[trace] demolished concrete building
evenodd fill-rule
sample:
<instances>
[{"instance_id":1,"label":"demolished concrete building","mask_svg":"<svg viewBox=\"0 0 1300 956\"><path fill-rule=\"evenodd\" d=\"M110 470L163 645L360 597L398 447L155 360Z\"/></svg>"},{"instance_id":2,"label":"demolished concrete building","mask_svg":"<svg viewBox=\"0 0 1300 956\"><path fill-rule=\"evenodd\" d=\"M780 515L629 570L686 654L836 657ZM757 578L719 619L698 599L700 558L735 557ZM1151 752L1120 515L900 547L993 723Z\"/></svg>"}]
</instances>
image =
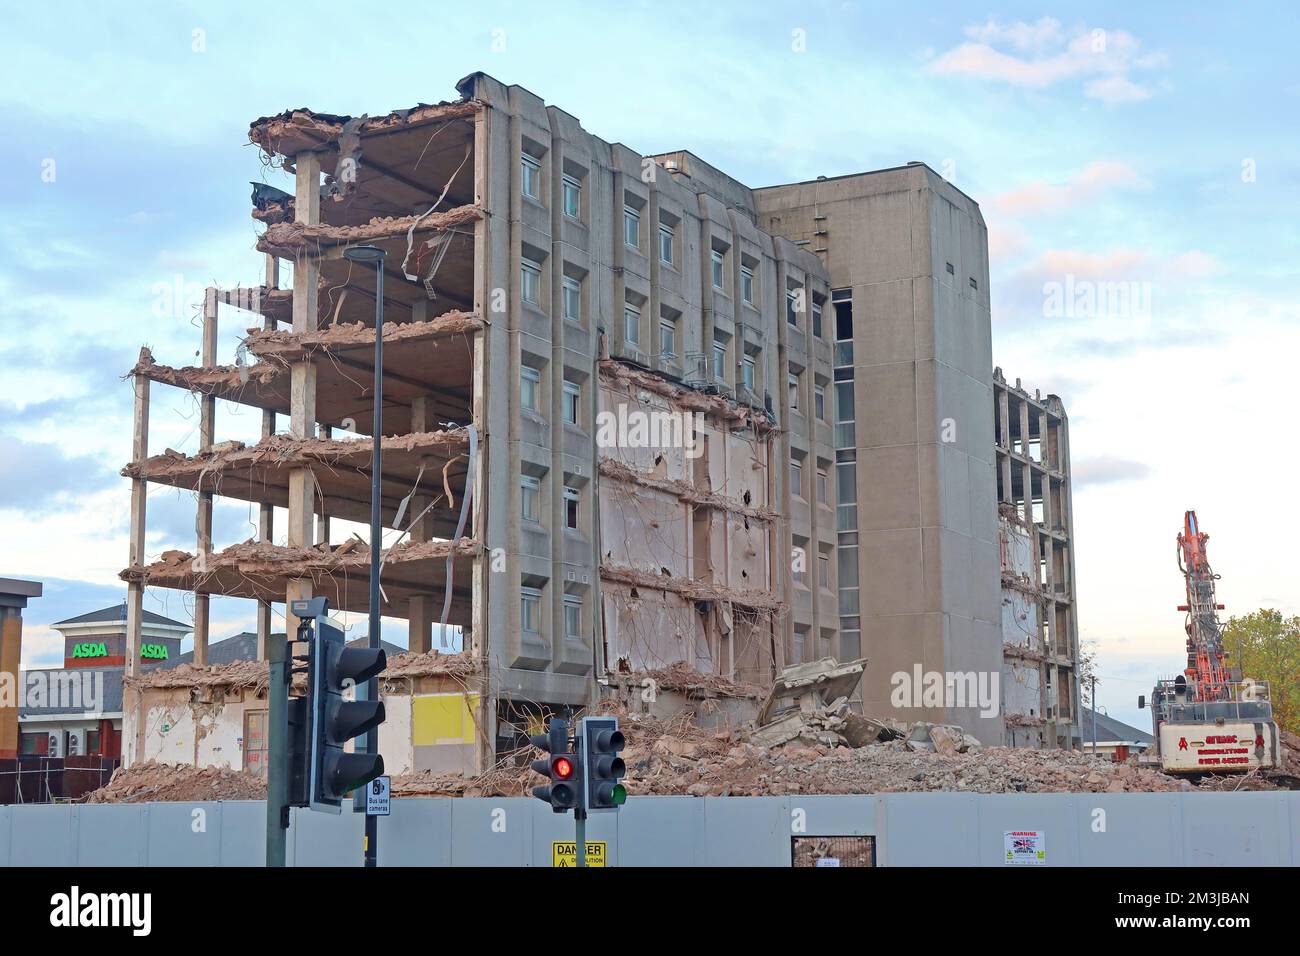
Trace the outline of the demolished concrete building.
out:
<instances>
[{"instance_id":1,"label":"demolished concrete building","mask_svg":"<svg viewBox=\"0 0 1300 956\"><path fill-rule=\"evenodd\" d=\"M383 522L404 536L383 554L383 615L408 620L410 652L427 655L444 627L458 627L478 680L463 702L474 723L473 759L454 763L481 771L557 707L589 704L640 674L686 662L695 671L766 688L787 665L820 659L871 659L853 709L964 726L987 743L1001 743L1004 725L979 702L893 700L891 674L1002 670L986 231L976 203L922 164L755 191L685 152L647 156L587 133L572 115L479 72L457 84L462 99L369 118L294 110L253 122L249 136L269 164L294 174L294 193L255 187L253 218L264 225L265 283L252 288L207 290L199 368L162 364L146 349L131 374L135 396L129 584L128 641L139 642L145 588L164 587L194 594L195 668L206 666L210 594L256 599L262 658L275 604L295 631L288 600L320 593L338 610L366 610L368 545L330 525L368 514L375 294L373 273L343 258L345 246L365 241L384 248ZM184 488L198 497L198 533L194 552L145 553L148 483ZM192 391L201 401L198 453L148 449L150 390L156 383ZM214 495L258 505L258 538L217 548L211 538ZM261 410L262 440L253 445L218 441L217 399ZM135 684L122 742L126 762L154 755ZM217 324L258 316L232 360L217 355ZM292 288L280 287L283 262L292 263Z\"/></svg>"},{"instance_id":2,"label":"demolished concrete building","mask_svg":"<svg viewBox=\"0 0 1300 956\"><path fill-rule=\"evenodd\" d=\"M1076 610L1068 420L1060 397L1028 394L1019 381L1009 385L999 368L994 373L997 447L1003 650L1002 707L1008 745L1070 748L1079 736L1082 706L1079 667L1080 655Z\"/></svg>"}]
</instances>

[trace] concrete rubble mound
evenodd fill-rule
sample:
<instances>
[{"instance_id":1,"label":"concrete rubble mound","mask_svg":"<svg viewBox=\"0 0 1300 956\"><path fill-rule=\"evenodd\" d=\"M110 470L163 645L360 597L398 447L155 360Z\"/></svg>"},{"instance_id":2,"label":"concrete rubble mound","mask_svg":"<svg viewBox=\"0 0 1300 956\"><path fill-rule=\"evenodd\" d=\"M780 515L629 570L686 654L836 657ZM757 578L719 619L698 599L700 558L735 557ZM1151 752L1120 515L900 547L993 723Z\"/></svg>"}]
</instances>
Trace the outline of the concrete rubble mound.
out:
<instances>
[{"instance_id":1,"label":"concrete rubble mound","mask_svg":"<svg viewBox=\"0 0 1300 956\"><path fill-rule=\"evenodd\" d=\"M86 803L195 802L230 800L264 800L266 795L265 783L253 774L224 767L197 767L165 764L149 761L126 768L119 767L105 786L87 795Z\"/></svg>"}]
</instances>

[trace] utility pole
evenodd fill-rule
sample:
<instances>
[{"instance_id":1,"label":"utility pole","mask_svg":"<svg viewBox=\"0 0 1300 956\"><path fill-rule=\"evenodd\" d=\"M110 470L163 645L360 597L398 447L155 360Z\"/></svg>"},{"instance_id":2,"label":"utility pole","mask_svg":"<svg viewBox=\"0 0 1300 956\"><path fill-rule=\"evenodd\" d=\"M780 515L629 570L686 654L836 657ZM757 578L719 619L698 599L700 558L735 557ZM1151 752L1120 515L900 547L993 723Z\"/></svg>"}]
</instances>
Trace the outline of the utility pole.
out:
<instances>
[{"instance_id":1,"label":"utility pole","mask_svg":"<svg viewBox=\"0 0 1300 956\"><path fill-rule=\"evenodd\" d=\"M1091 675L1091 689L1090 694L1092 714L1092 734L1093 754L1097 754L1097 705L1095 689L1096 681L1095 675Z\"/></svg>"},{"instance_id":2,"label":"utility pole","mask_svg":"<svg viewBox=\"0 0 1300 956\"><path fill-rule=\"evenodd\" d=\"M266 653L270 668L268 691L268 749L265 854L267 867L284 867L286 862L286 841L289 818L288 796L290 771L288 729L288 695L291 672L286 635L273 635L267 636Z\"/></svg>"}]
</instances>

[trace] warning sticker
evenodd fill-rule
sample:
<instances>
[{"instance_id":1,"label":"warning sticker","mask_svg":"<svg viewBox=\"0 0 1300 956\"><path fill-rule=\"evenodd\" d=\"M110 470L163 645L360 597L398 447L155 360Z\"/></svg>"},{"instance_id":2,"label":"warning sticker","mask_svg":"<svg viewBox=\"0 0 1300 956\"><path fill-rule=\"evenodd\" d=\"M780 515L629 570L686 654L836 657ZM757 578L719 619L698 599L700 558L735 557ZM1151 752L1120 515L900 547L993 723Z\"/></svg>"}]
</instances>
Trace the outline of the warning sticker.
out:
<instances>
[{"instance_id":1,"label":"warning sticker","mask_svg":"<svg viewBox=\"0 0 1300 956\"><path fill-rule=\"evenodd\" d=\"M1004 831L1005 863L1009 865L1045 865L1045 833L1041 831Z\"/></svg>"},{"instance_id":2,"label":"warning sticker","mask_svg":"<svg viewBox=\"0 0 1300 956\"><path fill-rule=\"evenodd\" d=\"M576 853L576 843L572 841L564 842L556 840L553 844L553 859L552 866L564 868L577 866ZM585 865L589 867L606 867L607 845L605 841L594 842L588 841L585 846L586 850Z\"/></svg>"}]
</instances>

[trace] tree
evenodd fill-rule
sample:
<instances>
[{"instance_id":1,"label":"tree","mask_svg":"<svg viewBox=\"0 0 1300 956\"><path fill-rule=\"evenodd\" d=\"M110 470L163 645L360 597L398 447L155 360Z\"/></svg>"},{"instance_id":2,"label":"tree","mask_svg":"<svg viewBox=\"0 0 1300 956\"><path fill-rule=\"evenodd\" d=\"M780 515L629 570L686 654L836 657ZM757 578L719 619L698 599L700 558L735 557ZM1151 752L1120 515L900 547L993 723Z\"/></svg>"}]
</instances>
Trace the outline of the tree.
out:
<instances>
[{"instance_id":1,"label":"tree","mask_svg":"<svg viewBox=\"0 0 1300 956\"><path fill-rule=\"evenodd\" d=\"M1247 615L1231 617L1221 632L1230 667L1239 668L1243 678L1269 682L1275 719L1279 726L1294 733L1300 733L1300 616L1284 617L1280 611L1273 609L1262 609Z\"/></svg>"},{"instance_id":2,"label":"tree","mask_svg":"<svg viewBox=\"0 0 1300 956\"><path fill-rule=\"evenodd\" d=\"M1090 708L1094 707L1092 696L1093 689L1092 684L1096 669L1097 641L1089 640L1080 643L1077 671L1080 684L1080 692L1084 706ZM1097 682L1101 683L1101 678L1097 676Z\"/></svg>"}]
</instances>

